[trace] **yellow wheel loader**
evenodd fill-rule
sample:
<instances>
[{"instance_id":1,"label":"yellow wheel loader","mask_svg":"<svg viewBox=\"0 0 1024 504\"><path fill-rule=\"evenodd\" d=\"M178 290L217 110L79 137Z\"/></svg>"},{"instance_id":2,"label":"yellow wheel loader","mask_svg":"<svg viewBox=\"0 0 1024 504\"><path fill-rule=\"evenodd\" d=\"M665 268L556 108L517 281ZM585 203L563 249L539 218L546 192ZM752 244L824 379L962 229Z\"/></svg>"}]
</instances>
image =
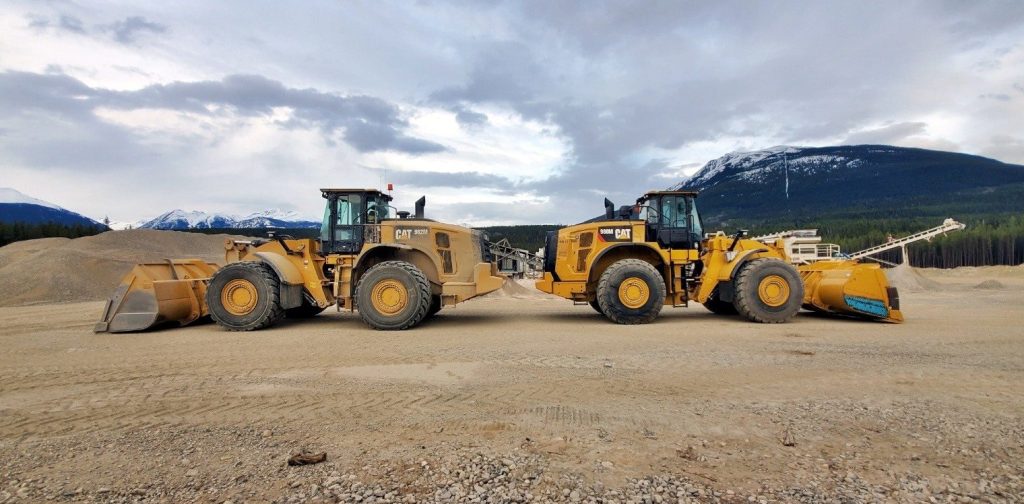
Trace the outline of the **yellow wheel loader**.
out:
<instances>
[{"instance_id":1,"label":"yellow wheel loader","mask_svg":"<svg viewBox=\"0 0 1024 504\"><path fill-rule=\"evenodd\" d=\"M896 289L888 286L884 273L877 264L863 264L850 260L827 260L797 267L790 264L781 240L773 245L745 238L745 230L728 237L721 232L705 235L696 204L696 191L653 191L638 199L635 205L617 209L605 198L605 217L548 232L544 250L544 273L536 288L592 307L611 321L622 324L639 324L654 321L664 305L683 306L696 301L717 314L739 314L753 322L774 323L789 321L801 308L861 318L898 322L903 321Z\"/></svg>"},{"instance_id":2,"label":"yellow wheel loader","mask_svg":"<svg viewBox=\"0 0 1024 504\"><path fill-rule=\"evenodd\" d=\"M273 235L267 239L225 241L225 267L193 259L170 260L164 263L139 264L127 275L108 302L94 332L134 332L165 324L186 325L208 317L228 330L245 331L265 328L284 318L311 318L330 306L358 311L364 323L380 331L409 329L447 306L499 289L504 281L493 261L486 240L479 231L426 219L423 214L425 197L417 201L415 215L394 211L389 195L373 189L321 189L326 205L319 239L297 239Z\"/></svg>"}]
</instances>

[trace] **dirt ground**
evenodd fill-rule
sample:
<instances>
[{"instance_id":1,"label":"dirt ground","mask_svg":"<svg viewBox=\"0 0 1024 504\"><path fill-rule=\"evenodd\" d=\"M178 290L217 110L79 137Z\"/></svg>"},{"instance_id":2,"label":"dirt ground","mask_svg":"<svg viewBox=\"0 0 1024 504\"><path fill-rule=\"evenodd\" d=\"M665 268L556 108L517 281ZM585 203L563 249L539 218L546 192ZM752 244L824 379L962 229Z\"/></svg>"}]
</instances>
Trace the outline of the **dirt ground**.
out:
<instances>
[{"instance_id":1,"label":"dirt ground","mask_svg":"<svg viewBox=\"0 0 1024 504\"><path fill-rule=\"evenodd\" d=\"M446 310L412 332L379 332L367 329L355 315L329 311L310 321L289 321L257 333L230 333L212 324L129 335L92 334L103 304L96 302L0 308L0 501L232 502L253 501L466 502L549 501L629 502L724 501L1021 501L1024 496L1024 268L925 271L925 286L901 292L906 324L894 325L835 319L803 314L787 325L759 325L711 314L700 306L665 310L655 324L617 327L588 307L526 291L478 299ZM285 459L300 449L327 452L327 463L289 468Z\"/></svg>"}]
</instances>

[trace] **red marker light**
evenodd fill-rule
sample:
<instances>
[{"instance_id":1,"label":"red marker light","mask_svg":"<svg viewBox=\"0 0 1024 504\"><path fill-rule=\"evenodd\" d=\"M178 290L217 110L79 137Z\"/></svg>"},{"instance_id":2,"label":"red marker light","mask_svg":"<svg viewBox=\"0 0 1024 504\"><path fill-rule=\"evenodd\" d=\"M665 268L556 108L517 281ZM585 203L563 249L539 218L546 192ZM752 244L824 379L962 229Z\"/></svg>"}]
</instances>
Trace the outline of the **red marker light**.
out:
<instances>
[{"instance_id":1,"label":"red marker light","mask_svg":"<svg viewBox=\"0 0 1024 504\"><path fill-rule=\"evenodd\" d=\"M393 189L393 185L392 183L388 183L387 185L387 189L388 191L392 191Z\"/></svg>"}]
</instances>

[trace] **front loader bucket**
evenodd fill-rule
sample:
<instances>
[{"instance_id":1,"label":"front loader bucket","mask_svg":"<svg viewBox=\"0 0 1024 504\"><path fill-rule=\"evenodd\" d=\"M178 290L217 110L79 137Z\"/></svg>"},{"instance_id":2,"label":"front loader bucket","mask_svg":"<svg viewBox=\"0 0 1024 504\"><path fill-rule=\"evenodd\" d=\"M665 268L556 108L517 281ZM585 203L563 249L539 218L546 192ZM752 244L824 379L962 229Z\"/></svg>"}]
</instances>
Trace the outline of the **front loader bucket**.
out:
<instances>
[{"instance_id":1,"label":"front loader bucket","mask_svg":"<svg viewBox=\"0 0 1024 504\"><path fill-rule=\"evenodd\" d=\"M208 314L205 300L206 284L217 269L217 265L196 259L182 259L136 265L130 273L124 277L112 296L107 302L101 320L94 326L94 332L108 332L113 333L141 331L166 323L176 323L182 326L192 323Z\"/></svg>"},{"instance_id":2,"label":"front loader bucket","mask_svg":"<svg viewBox=\"0 0 1024 504\"><path fill-rule=\"evenodd\" d=\"M885 273L878 264L868 263L860 263L854 260L828 260L799 266L798 269L804 282L805 292L803 307L810 310L868 319L897 323L903 321L897 289L889 286Z\"/></svg>"}]
</instances>

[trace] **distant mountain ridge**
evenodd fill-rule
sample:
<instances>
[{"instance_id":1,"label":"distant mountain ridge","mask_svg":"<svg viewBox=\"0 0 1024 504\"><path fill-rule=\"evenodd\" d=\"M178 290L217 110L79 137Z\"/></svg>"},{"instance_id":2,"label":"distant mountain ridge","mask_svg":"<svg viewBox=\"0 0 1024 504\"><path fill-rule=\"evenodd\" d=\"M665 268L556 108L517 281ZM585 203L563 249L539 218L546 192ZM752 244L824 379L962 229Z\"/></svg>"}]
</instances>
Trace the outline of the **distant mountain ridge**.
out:
<instances>
[{"instance_id":1,"label":"distant mountain ridge","mask_svg":"<svg viewBox=\"0 0 1024 504\"><path fill-rule=\"evenodd\" d=\"M106 228L103 224L87 217L54 204L24 194L12 188L0 188L0 223L46 224L50 223L71 226L86 226Z\"/></svg>"},{"instance_id":2,"label":"distant mountain ridge","mask_svg":"<svg viewBox=\"0 0 1024 504\"><path fill-rule=\"evenodd\" d=\"M146 229L179 230L187 229L268 228L296 229L301 228L315 228L320 226L320 222L302 218L297 212L271 209L242 216L175 209L165 213L138 226Z\"/></svg>"},{"instance_id":3,"label":"distant mountain ridge","mask_svg":"<svg viewBox=\"0 0 1024 504\"><path fill-rule=\"evenodd\" d=\"M733 220L811 220L822 216L898 214L902 216L937 216L947 213L1004 213L1024 210L1024 167L974 155L931 150L880 145L820 147L779 146L759 151L730 153L711 161L691 176L669 188L699 190L698 204L705 219L715 223L723 223Z\"/></svg>"}]
</instances>

